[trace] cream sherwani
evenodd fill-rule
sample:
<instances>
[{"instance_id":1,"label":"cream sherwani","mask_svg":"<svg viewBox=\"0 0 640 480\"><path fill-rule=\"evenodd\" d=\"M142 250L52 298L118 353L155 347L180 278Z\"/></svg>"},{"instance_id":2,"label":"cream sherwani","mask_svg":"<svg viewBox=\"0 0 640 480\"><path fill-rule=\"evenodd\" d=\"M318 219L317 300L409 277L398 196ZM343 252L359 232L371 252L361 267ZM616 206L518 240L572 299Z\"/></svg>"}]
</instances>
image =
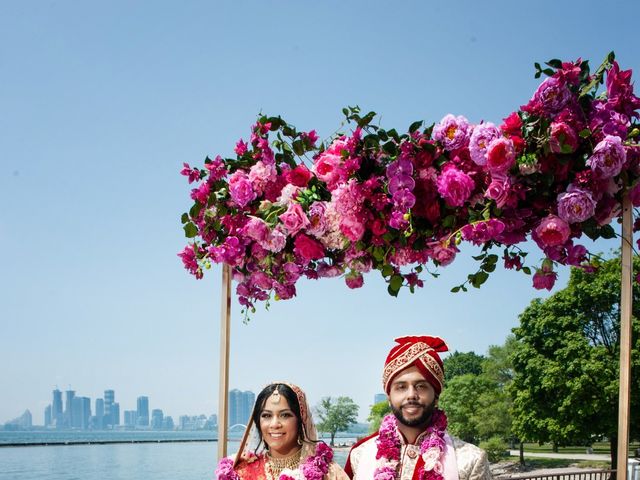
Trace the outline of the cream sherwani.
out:
<instances>
[{"instance_id":1,"label":"cream sherwani","mask_svg":"<svg viewBox=\"0 0 640 480\"><path fill-rule=\"evenodd\" d=\"M445 437L446 443L444 463L444 480L489 480L492 479L486 453L474 445L453 438L446 433ZM345 468L349 476L354 480L373 480L373 474L376 468L377 438L377 433L352 446ZM401 480L419 480L419 468L420 446L423 436L421 435L414 444L407 444L402 440L399 474L397 478Z\"/></svg>"}]
</instances>

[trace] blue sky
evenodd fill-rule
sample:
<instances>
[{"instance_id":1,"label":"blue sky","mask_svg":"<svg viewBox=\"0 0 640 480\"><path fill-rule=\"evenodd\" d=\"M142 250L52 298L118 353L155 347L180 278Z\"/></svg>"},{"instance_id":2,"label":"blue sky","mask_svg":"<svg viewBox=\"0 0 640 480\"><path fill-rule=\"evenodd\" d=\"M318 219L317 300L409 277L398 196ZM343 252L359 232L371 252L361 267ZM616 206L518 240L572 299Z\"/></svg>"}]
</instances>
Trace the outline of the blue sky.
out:
<instances>
[{"instance_id":1,"label":"blue sky","mask_svg":"<svg viewBox=\"0 0 640 480\"><path fill-rule=\"evenodd\" d=\"M316 129L323 139L339 127L342 107L356 104L379 113L383 127L405 129L415 120L437 121L447 113L462 114L475 122L483 119L497 122L528 100L538 83L533 77L535 60L588 58L594 67L613 49L623 68L640 72L640 58L634 37L640 6L636 1L586 2L457 2L299 1L242 1L109 1L0 2L0 338L0 423L30 409L40 424L54 384L94 398L113 387L122 410L134 408L137 395L149 395L151 408L162 408L170 415L212 413L217 407L220 268L214 268L199 282L185 272L176 254L185 245L179 217L190 205L189 187L178 173L183 161L198 165L206 155L230 155L237 138L246 138L258 112L279 114L302 130ZM236 302L232 324L231 387L257 391L270 380L286 379L300 384L315 404L324 395L350 395L366 410L379 390L381 365L396 336L419 332L443 336L453 350L484 352L490 344L501 344L530 300L539 295L525 275L498 270L481 290L458 295L448 291L473 270L472 247L417 293L390 297L377 273L368 274L362 290L348 290L341 279L301 282L295 300L273 303L269 313L260 308L248 325L242 323ZM617 243L598 244L595 250L607 251ZM568 272L563 270L556 289L565 285Z\"/></svg>"}]
</instances>

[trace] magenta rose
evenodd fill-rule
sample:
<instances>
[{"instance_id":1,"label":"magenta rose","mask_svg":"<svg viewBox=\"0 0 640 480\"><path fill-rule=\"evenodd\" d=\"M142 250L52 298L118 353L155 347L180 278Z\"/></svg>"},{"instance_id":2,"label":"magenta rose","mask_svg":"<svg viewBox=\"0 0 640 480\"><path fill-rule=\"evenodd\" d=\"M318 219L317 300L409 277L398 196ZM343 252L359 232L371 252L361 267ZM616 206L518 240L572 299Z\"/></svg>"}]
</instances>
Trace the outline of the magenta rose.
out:
<instances>
[{"instance_id":1,"label":"magenta rose","mask_svg":"<svg viewBox=\"0 0 640 480\"><path fill-rule=\"evenodd\" d=\"M352 272L345 277L345 282L347 286L351 289L356 289L362 287L364 283L363 276L360 272Z\"/></svg>"},{"instance_id":2,"label":"magenta rose","mask_svg":"<svg viewBox=\"0 0 640 480\"><path fill-rule=\"evenodd\" d=\"M321 243L302 233L299 233L294 240L294 249L295 253L307 261L323 258L325 255L324 247Z\"/></svg>"},{"instance_id":3,"label":"magenta rose","mask_svg":"<svg viewBox=\"0 0 640 480\"><path fill-rule=\"evenodd\" d=\"M533 287L539 290L544 289L551 290L553 287L557 279L557 273L553 271L553 265L551 261L546 258L543 263L541 268L537 270L533 277Z\"/></svg>"},{"instance_id":4,"label":"magenta rose","mask_svg":"<svg viewBox=\"0 0 640 480\"><path fill-rule=\"evenodd\" d=\"M571 231L569 225L562 219L554 215L547 215L540 223L535 232L541 244L545 247L550 247L563 245L569 238Z\"/></svg>"},{"instance_id":5,"label":"magenta rose","mask_svg":"<svg viewBox=\"0 0 640 480\"><path fill-rule=\"evenodd\" d=\"M500 137L493 140L489 145L487 152L487 160L486 167L491 173L504 174L515 164L515 151L513 142L509 139L504 137Z\"/></svg>"},{"instance_id":6,"label":"magenta rose","mask_svg":"<svg viewBox=\"0 0 640 480\"><path fill-rule=\"evenodd\" d=\"M549 145L552 152L557 153L563 153L565 154L572 153L578 148L579 140L574 129L565 122L555 122L551 124L549 141Z\"/></svg>"},{"instance_id":7,"label":"magenta rose","mask_svg":"<svg viewBox=\"0 0 640 480\"><path fill-rule=\"evenodd\" d=\"M253 189L252 184L247 175L247 174L242 171L238 170L229 177L229 192L232 200L241 208L245 206L256 198L257 194Z\"/></svg>"},{"instance_id":8,"label":"magenta rose","mask_svg":"<svg viewBox=\"0 0 640 480\"><path fill-rule=\"evenodd\" d=\"M295 235L297 233L302 229L307 227L309 225L309 221L305 213L300 204L293 202L289 204L287 211L279 216L280 220L291 236Z\"/></svg>"},{"instance_id":9,"label":"magenta rose","mask_svg":"<svg viewBox=\"0 0 640 480\"><path fill-rule=\"evenodd\" d=\"M475 185L470 176L452 165L437 178L437 190L444 198L447 203L451 206L462 206L471 194Z\"/></svg>"},{"instance_id":10,"label":"magenta rose","mask_svg":"<svg viewBox=\"0 0 640 480\"><path fill-rule=\"evenodd\" d=\"M511 190L511 183L508 177L503 178L493 178L485 193L485 196L492 199L496 201L496 207L501 208L506 204L509 199L509 195Z\"/></svg>"},{"instance_id":11,"label":"magenta rose","mask_svg":"<svg viewBox=\"0 0 640 480\"><path fill-rule=\"evenodd\" d=\"M353 242L357 242L361 239L365 232L365 226L362 222L357 219L353 217L346 217L341 221L340 226L340 230L347 238Z\"/></svg>"},{"instance_id":12,"label":"magenta rose","mask_svg":"<svg viewBox=\"0 0 640 480\"><path fill-rule=\"evenodd\" d=\"M593 216L595 212L596 203L589 191L570 185L567 191L558 195L558 216L568 223L577 223L582 222Z\"/></svg>"},{"instance_id":13,"label":"magenta rose","mask_svg":"<svg viewBox=\"0 0 640 480\"><path fill-rule=\"evenodd\" d=\"M295 168L287 172L285 177L288 183L290 183L298 187L305 187L308 183L312 176L311 171L303 163Z\"/></svg>"},{"instance_id":14,"label":"magenta rose","mask_svg":"<svg viewBox=\"0 0 640 480\"><path fill-rule=\"evenodd\" d=\"M433 247L431 255L433 260L437 261L440 266L446 266L453 262L455 258L457 250L454 246L444 246L439 243Z\"/></svg>"}]
</instances>

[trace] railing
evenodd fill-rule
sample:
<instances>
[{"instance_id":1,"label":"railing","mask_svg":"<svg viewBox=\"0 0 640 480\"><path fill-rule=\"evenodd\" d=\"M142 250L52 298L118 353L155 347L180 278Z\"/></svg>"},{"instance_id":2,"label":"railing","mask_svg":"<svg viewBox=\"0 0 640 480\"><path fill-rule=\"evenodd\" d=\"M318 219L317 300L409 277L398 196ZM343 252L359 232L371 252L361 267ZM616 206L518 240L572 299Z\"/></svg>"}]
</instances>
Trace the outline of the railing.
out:
<instances>
[{"instance_id":1,"label":"railing","mask_svg":"<svg viewBox=\"0 0 640 480\"><path fill-rule=\"evenodd\" d=\"M509 476L509 480L609 480L615 477L616 470L586 470L581 469L571 472L542 474L544 475L527 476L526 474L520 475Z\"/></svg>"}]
</instances>

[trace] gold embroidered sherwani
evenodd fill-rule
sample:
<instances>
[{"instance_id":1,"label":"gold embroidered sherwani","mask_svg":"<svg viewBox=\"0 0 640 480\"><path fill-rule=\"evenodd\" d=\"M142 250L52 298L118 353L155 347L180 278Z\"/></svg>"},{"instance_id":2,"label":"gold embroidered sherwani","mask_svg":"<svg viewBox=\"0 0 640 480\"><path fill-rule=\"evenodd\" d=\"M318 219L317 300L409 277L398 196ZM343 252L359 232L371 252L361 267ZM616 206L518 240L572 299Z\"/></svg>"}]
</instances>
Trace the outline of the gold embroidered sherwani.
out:
<instances>
[{"instance_id":1,"label":"gold embroidered sherwani","mask_svg":"<svg viewBox=\"0 0 640 480\"><path fill-rule=\"evenodd\" d=\"M446 434L447 446L445 451L446 459L444 470L444 480L491 480L491 475L487 458L486 452L472 444L467 443ZM372 480L377 461L376 459L377 447L376 443L377 433L362 440L353 446L349 454L345 470L353 480ZM423 438L422 434L414 444L407 444L402 440L399 474L397 478L401 480L418 480L422 462L420 458L420 444Z\"/></svg>"}]
</instances>

